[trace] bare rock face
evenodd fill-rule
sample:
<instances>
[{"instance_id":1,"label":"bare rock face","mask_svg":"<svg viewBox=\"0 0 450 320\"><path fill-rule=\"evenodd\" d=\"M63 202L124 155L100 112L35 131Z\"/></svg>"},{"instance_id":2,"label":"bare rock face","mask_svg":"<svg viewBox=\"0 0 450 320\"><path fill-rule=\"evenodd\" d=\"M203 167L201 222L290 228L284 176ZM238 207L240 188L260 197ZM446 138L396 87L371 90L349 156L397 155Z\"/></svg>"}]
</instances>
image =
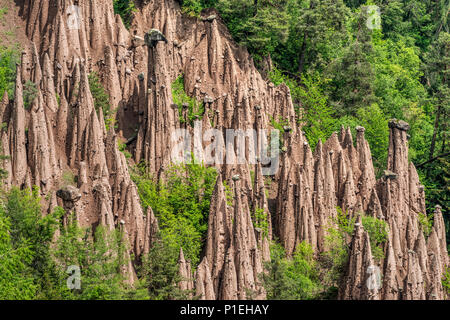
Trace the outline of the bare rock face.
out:
<instances>
[{"instance_id":1,"label":"bare rock face","mask_svg":"<svg viewBox=\"0 0 450 320\"><path fill-rule=\"evenodd\" d=\"M9 174L4 184L22 187L39 186L43 199L52 194L44 204L47 213L59 202L68 210L75 210L82 226L103 225L110 229L123 228L135 260L123 270L131 284L135 280L134 265L142 255L148 253L158 234L158 222L151 208L145 213L142 209L136 185L131 181L127 158L117 148L119 139L126 141L135 162L147 161L151 174L162 179L171 161L173 146L172 133L181 128L201 134L209 129L268 129L272 118L285 120L279 167L270 187L266 186L261 163L251 163L247 150L245 163L216 164L219 174L211 202L204 257L196 272L194 285L190 267L181 249L179 263L183 289L194 290L203 299L264 299L265 293L258 280L258 275L263 272L263 261L270 260L269 241L276 235L291 256L301 241L309 242L317 255L326 250L327 229L334 226L338 206L353 217L364 213L386 221L389 226L389 237L384 249L384 261L373 261L369 236L360 223L351 240L352 253L339 296L344 299L445 299L441 281L442 275L449 262L445 239L445 228L440 208L436 208L433 230L426 240L416 218L419 213L425 214L425 195L413 164L408 161L407 123L397 120L390 121L390 144L385 176L376 180L369 146L362 127L356 127L356 145L350 128L343 128L324 142L319 142L313 153L302 131L296 124L296 115L288 87L284 85L276 87L261 76L247 51L234 43L217 15L209 14L202 19L186 19L182 14L178 2L173 0L143 2L128 31L114 11L111 0L76 1L77 11L71 1L26 0L19 4L28 39L17 74L14 102L10 103L6 94L0 102L0 120L8 125L1 130L1 151L11 159L3 160L3 167ZM102 110L97 110L89 86L88 75L96 71L109 94L111 107L117 110L116 120L119 130L107 129ZM205 113L196 119L194 128L188 119L188 109L183 107L181 116L172 96L171 84L182 74L186 93L204 104ZM29 80L36 84L37 96L25 110L22 84ZM383 277L381 287L373 290L366 286L373 264L378 266ZM204 158L208 141L192 140L192 148L199 160ZM77 187L60 188L65 172L76 173ZM269 226L267 232L259 227L255 217L256 210L264 213ZM247 143L262 146L261 139L248 136ZM227 198L223 181L232 188L232 199Z\"/></svg>"},{"instance_id":2,"label":"bare rock face","mask_svg":"<svg viewBox=\"0 0 450 320\"><path fill-rule=\"evenodd\" d=\"M340 299L356 300L379 300L379 295L375 271L377 267L375 264L372 256L370 242L368 233L363 228L360 215L355 224L355 229L351 245L350 256L346 274L343 281L343 285L340 289L339 296Z\"/></svg>"},{"instance_id":3,"label":"bare rock face","mask_svg":"<svg viewBox=\"0 0 450 320\"><path fill-rule=\"evenodd\" d=\"M23 90L21 74L21 67L17 65L17 76L16 81L14 103L12 111L11 120L8 133L10 138L9 144L10 148L11 163L12 165L11 171L12 184L20 186L28 186L26 182L27 174L28 170L27 159L25 129L26 119L23 101Z\"/></svg>"},{"instance_id":4,"label":"bare rock face","mask_svg":"<svg viewBox=\"0 0 450 320\"><path fill-rule=\"evenodd\" d=\"M80 200L82 196L78 189L72 186L68 186L64 188L57 191L56 196L57 194L57 197L61 198L64 204L64 206L66 210L70 210L74 207L76 202Z\"/></svg>"},{"instance_id":5,"label":"bare rock face","mask_svg":"<svg viewBox=\"0 0 450 320\"><path fill-rule=\"evenodd\" d=\"M229 211L223 183L221 176L219 174L211 202L211 207L209 217L207 242L206 247L206 255L207 261L212 261L211 270L212 274L211 275L214 286L216 296L219 296L220 280L222 277L225 260L225 255L231 240L231 212Z\"/></svg>"},{"instance_id":6,"label":"bare rock face","mask_svg":"<svg viewBox=\"0 0 450 320\"><path fill-rule=\"evenodd\" d=\"M145 43L148 47L153 48L156 46L157 42L164 42L167 44L168 41L167 40L165 36L159 30L155 29L151 29L145 36Z\"/></svg>"},{"instance_id":7,"label":"bare rock face","mask_svg":"<svg viewBox=\"0 0 450 320\"><path fill-rule=\"evenodd\" d=\"M436 208L433 230L426 241L422 229L417 219L419 213L425 214L425 196L414 165L408 161L407 131L410 127L406 122L393 119L389 124L390 130L390 143L388 161L388 168L383 176L372 190L367 208L369 214L387 222L389 226L389 238L385 246L383 263L378 265L384 279L379 293L381 299L403 299L407 300L440 299L445 299L442 284L437 279L443 275L443 270L449 265L441 212L439 207ZM346 286L340 289L340 297L346 299L368 299L367 293L348 285L354 283L354 279L358 279L362 276L368 278L363 271L357 272L352 277L351 272L355 272L352 262L353 257L351 253ZM352 241L352 247L355 241L355 237Z\"/></svg>"},{"instance_id":8,"label":"bare rock face","mask_svg":"<svg viewBox=\"0 0 450 320\"><path fill-rule=\"evenodd\" d=\"M200 300L215 300L216 294L215 296L214 286L211 277L211 272L209 266L208 261L206 257L204 258L198 267L195 276L195 286L196 296L200 297Z\"/></svg>"},{"instance_id":9,"label":"bare rock face","mask_svg":"<svg viewBox=\"0 0 450 320\"><path fill-rule=\"evenodd\" d=\"M180 248L180 252L178 261L179 269L179 274L181 278L181 280L178 285L180 290L187 291L193 290L194 288L191 267L190 262L185 260L184 254L182 248Z\"/></svg>"}]
</instances>

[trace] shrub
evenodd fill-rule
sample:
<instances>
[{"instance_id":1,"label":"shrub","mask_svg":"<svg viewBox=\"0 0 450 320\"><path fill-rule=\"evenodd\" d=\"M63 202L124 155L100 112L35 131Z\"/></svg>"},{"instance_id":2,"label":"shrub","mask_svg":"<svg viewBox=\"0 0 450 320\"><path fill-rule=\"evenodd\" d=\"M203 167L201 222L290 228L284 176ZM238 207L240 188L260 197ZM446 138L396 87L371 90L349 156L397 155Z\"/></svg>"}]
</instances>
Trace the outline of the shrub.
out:
<instances>
[{"instance_id":1,"label":"shrub","mask_svg":"<svg viewBox=\"0 0 450 320\"><path fill-rule=\"evenodd\" d=\"M112 124L114 126L114 115L115 111L112 108L109 101L110 98L109 95L101 83L97 73L93 72L88 77L89 85L92 96L94 100L94 106L96 111L99 112L100 108L103 112L103 117L104 115L106 129L109 130Z\"/></svg>"},{"instance_id":2,"label":"shrub","mask_svg":"<svg viewBox=\"0 0 450 320\"><path fill-rule=\"evenodd\" d=\"M388 238L388 234L389 230L386 222L377 218L363 214L362 214L362 224L365 230L368 232L370 240L372 253L375 259L380 260L384 258L384 254L381 245L386 242ZM355 225L356 217L351 218L338 207L337 210L338 213L337 218L335 221L338 227L338 231L342 234L343 237L352 237L354 230Z\"/></svg>"},{"instance_id":3,"label":"shrub","mask_svg":"<svg viewBox=\"0 0 450 320\"><path fill-rule=\"evenodd\" d=\"M346 269L349 257L349 250L350 240L353 234L356 220L356 217L350 217L347 213L343 212L341 208L337 207L337 217L333 220L333 225L327 228L327 233L325 237L325 243L326 251L322 253L319 258L320 264L323 270L321 277L323 283L327 289L327 292L324 292L324 297L333 299L337 297L337 293L338 287ZM388 224L384 221L370 216L362 215L362 222L364 229L368 232L371 245L371 251L374 259L379 260L384 259L384 254L382 246L388 239Z\"/></svg>"},{"instance_id":4,"label":"shrub","mask_svg":"<svg viewBox=\"0 0 450 320\"><path fill-rule=\"evenodd\" d=\"M288 119L284 119L283 117L279 117L278 121L271 116L269 116L270 118L270 122L272 126L274 129L279 131L279 142L278 142L280 151L281 150L283 150L284 146L284 127L288 127L290 126L289 121ZM276 136L274 131L272 131L271 134L270 139L275 138Z\"/></svg>"},{"instance_id":5,"label":"shrub","mask_svg":"<svg viewBox=\"0 0 450 320\"><path fill-rule=\"evenodd\" d=\"M18 48L12 47L8 47L0 46L0 99L2 99L5 92L7 92L10 99L14 97L15 88L16 68L16 63L20 62L20 52Z\"/></svg>"},{"instance_id":6,"label":"shrub","mask_svg":"<svg viewBox=\"0 0 450 320\"><path fill-rule=\"evenodd\" d=\"M425 238L428 238L432 230L433 224L433 214L427 215L422 213L418 213L417 219L422 228Z\"/></svg>"},{"instance_id":7,"label":"shrub","mask_svg":"<svg viewBox=\"0 0 450 320\"><path fill-rule=\"evenodd\" d=\"M328 293L325 293L332 298L336 298L336 296L340 280L344 273L348 261L349 253L349 245L348 241L353 233L355 218L351 218L338 207L337 210L337 216L333 222L333 225L328 227L325 239L325 246L327 250L321 254L319 258L320 264L324 271L321 279L328 289Z\"/></svg>"},{"instance_id":8,"label":"shrub","mask_svg":"<svg viewBox=\"0 0 450 320\"><path fill-rule=\"evenodd\" d=\"M269 223L268 219L267 214L264 210L265 209L257 208L255 210L253 220L254 218L254 226L262 231L263 235L263 237L268 237L269 233Z\"/></svg>"},{"instance_id":9,"label":"shrub","mask_svg":"<svg viewBox=\"0 0 450 320\"><path fill-rule=\"evenodd\" d=\"M133 16L133 12L137 11L134 1L135 0L113 0L114 11L115 13L120 15L125 26L128 30L130 28Z\"/></svg>"},{"instance_id":10,"label":"shrub","mask_svg":"<svg viewBox=\"0 0 450 320\"><path fill-rule=\"evenodd\" d=\"M27 80L23 87L23 97L24 107L25 109L29 109L34 100L36 99L38 94L38 90L36 85L34 82Z\"/></svg>"},{"instance_id":11,"label":"shrub","mask_svg":"<svg viewBox=\"0 0 450 320\"><path fill-rule=\"evenodd\" d=\"M225 190L225 194L227 202L227 205L231 207L233 204L233 193L231 188L226 180L225 181L224 179L223 184Z\"/></svg>"},{"instance_id":12,"label":"shrub","mask_svg":"<svg viewBox=\"0 0 450 320\"><path fill-rule=\"evenodd\" d=\"M180 123L184 123L185 120L182 115L183 105L184 104L188 105L188 117L189 123L193 123L197 116L201 118L204 114L205 110L204 104L191 97L186 93L184 83L184 78L181 74L172 84L172 95L174 103L178 106L180 119Z\"/></svg>"},{"instance_id":13,"label":"shrub","mask_svg":"<svg viewBox=\"0 0 450 320\"><path fill-rule=\"evenodd\" d=\"M127 159L130 159L132 156L132 154L126 150L127 146L125 143L120 143L119 146L119 151L120 151L124 154Z\"/></svg>"},{"instance_id":14,"label":"shrub","mask_svg":"<svg viewBox=\"0 0 450 320\"><path fill-rule=\"evenodd\" d=\"M195 16L198 17L203 9L205 9L213 6L217 0L179 0L183 12L191 16Z\"/></svg>"}]
</instances>

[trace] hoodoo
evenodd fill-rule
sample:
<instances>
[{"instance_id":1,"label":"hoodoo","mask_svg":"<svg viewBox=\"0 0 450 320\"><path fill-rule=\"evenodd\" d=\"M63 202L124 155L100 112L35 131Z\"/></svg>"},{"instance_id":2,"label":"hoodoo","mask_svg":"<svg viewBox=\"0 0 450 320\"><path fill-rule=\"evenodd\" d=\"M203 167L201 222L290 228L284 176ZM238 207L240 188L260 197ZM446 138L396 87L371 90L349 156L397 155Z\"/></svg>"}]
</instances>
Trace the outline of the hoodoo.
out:
<instances>
[{"instance_id":1,"label":"hoodoo","mask_svg":"<svg viewBox=\"0 0 450 320\"><path fill-rule=\"evenodd\" d=\"M441 207L436 207L430 233L425 236L418 215L426 215L425 191L415 167L408 157L408 123L394 119L389 122L389 147L386 170L377 180L371 151L364 127L356 126L355 142L351 129L343 127L326 141L319 141L313 151L300 125L289 88L283 84L276 86L261 75L248 51L235 43L218 14L208 14L201 19L185 17L176 0L141 1L128 30L114 10L112 0L78 1L77 22L74 26L68 18L72 1L18 0L24 40L21 60L17 67L13 100L1 91L0 118L5 127L1 133L2 168L8 173L3 186L25 188L38 186L45 215L59 205L69 212L74 211L79 225L85 227L105 226L108 230L122 230L130 260L123 272L130 284L134 285L141 258L152 250L166 221L158 221L158 209L142 203L138 187L132 179L131 164L146 163L146 174L162 181L172 163L172 153L177 141L172 140L172 134L181 128L194 135L195 129L192 105L176 105L171 85L182 75L185 93L203 107L196 120L202 135L209 129L237 129L241 130L273 128L273 119L285 119L287 123L280 134L279 166L274 176L264 176L262 161L251 161L247 149L244 163L214 164L218 173L211 199L198 266L185 259L186 247L179 248L178 271L181 278L178 287L201 299L264 299L268 296L261 279L271 258L269 244L276 238L284 248L287 258L295 256L297 248L304 242L310 245L315 259L328 250L329 228L336 228L337 218L342 212L355 222L355 227L345 241L349 246L349 257L339 287L338 299L447 299L442 280L449 265L445 228ZM363 216L373 217L387 225L386 240L380 246L383 258L374 258L370 232L363 224ZM109 95L109 102L116 111L114 122L105 118L105 111L97 108L90 81L94 72ZM188 143L202 159L207 159L207 142L194 138ZM26 107L24 101L24 83L35 82L35 98ZM64 186L61 182L67 172L76 176L75 186ZM263 145L260 136L246 136L246 145ZM119 148L123 140L129 153L128 157ZM231 147L223 145L223 151L228 152Z\"/></svg>"}]
</instances>

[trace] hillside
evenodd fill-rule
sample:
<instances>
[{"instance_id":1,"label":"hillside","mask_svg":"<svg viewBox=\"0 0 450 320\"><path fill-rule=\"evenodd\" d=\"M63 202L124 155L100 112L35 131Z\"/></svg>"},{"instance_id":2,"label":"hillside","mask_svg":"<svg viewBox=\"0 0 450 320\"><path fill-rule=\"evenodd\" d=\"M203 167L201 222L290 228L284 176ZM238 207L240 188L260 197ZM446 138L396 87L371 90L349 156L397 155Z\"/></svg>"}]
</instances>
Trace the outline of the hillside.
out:
<instances>
[{"instance_id":1,"label":"hillside","mask_svg":"<svg viewBox=\"0 0 450 320\"><path fill-rule=\"evenodd\" d=\"M210 300L281 299L438 300L448 299L449 261L443 212L449 212L443 203L430 210L423 178L410 158L421 152L417 147L416 123L397 119L383 120L386 145L374 145L372 123L354 117L351 124L331 115L331 119L340 129L313 136L315 124L301 114L309 111L307 102L318 106L312 87L299 100L299 84L290 79L275 58L260 59L251 43L248 49L240 44L223 9L195 10L174 0L138 1L126 17L113 0L73 1L3 0L0 33L15 32L3 42L2 66L17 64L0 103L2 172L2 207L0 211L0 253L14 251L0 269L0 299L166 299L197 298ZM69 266L81 268L81 290L60 287ZM329 105L344 114L356 97L337 105ZM194 161L176 164L176 160L192 157ZM279 135L261 133L278 128ZM349 89L345 96L356 93L344 85L339 90ZM446 143L437 141L445 155ZM14 274L19 274L27 281L20 282ZM412 142L414 155L408 154Z\"/></svg>"}]
</instances>

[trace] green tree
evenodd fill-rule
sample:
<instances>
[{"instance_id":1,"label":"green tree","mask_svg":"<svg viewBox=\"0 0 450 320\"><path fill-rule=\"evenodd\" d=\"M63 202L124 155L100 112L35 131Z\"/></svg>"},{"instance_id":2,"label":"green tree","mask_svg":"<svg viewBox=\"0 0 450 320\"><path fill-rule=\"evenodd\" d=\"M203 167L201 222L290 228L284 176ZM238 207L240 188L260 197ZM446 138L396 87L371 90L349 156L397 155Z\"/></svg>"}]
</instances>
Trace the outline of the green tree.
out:
<instances>
[{"instance_id":1,"label":"green tree","mask_svg":"<svg viewBox=\"0 0 450 320\"><path fill-rule=\"evenodd\" d=\"M177 286L179 282L183 280L179 274L178 266L177 262L178 254L175 247L165 244L164 241L157 241L152 247L148 255L143 258L143 262L139 274L142 280L142 284L148 291L149 296L151 300L178 300L187 299L190 292L181 290Z\"/></svg>"},{"instance_id":2,"label":"green tree","mask_svg":"<svg viewBox=\"0 0 450 320\"><path fill-rule=\"evenodd\" d=\"M75 289L69 292L65 292L65 296L62 298L81 300L115 300L125 298L131 289L125 280L123 269L128 265L126 252L127 248L123 232L117 230L109 231L102 226L98 226L93 234L91 228L83 229L79 227L74 218L66 227L61 228L61 233L53 253L54 258L57 262L59 272L62 278L69 266L79 266L81 273L81 290Z\"/></svg>"},{"instance_id":3,"label":"green tree","mask_svg":"<svg viewBox=\"0 0 450 320\"><path fill-rule=\"evenodd\" d=\"M262 58L272 53L279 45L287 40L288 34L288 26L286 22L288 19L287 6L288 0L271 1L267 0L218 0L216 6L234 38L242 45L246 46L253 55L253 57L257 62L262 60Z\"/></svg>"},{"instance_id":4,"label":"green tree","mask_svg":"<svg viewBox=\"0 0 450 320\"><path fill-rule=\"evenodd\" d=\"M446 149L446 129L448 121L448 115L450 108L450 90L449 86L450 72L450 33L442 32L436 42L431 47L429 52L425 55L426 67L426 74L429 85L429 89L433 97L436 107L435 115L436 115L433 135L430 148L429 160L433 158L435 153L437 140L443 141L442 142L441 152L444 153ZM438 139L439 134L443 134L443 136Z\"/></svg>"},{"instance_id":5,"label":"green tree","mask_svg":"<svg viewBox=\"0 0 450 320\"><path fill-rule=\"evenodd\" d=\"M148 175L144 166L135 169L132 177L137 186L141 201L144 209L151 207L158 219L161 231L161 237L165 244L174 248L178 252L182 247L186 256L194 266L199 262L200 254L206 235L211 198L217 175L216 168L207 168L203 165L195 163L185 164L173 165L166 171L164 180L156 184L152 176Z\"/></svg>"},{"instance_id":6,"label":"green tree","mask_svg":"<svg viewBox=\"0 0 450 320\"><path fill-rule=\"evenodd\" d=\"M450 224L450 218L448 214L448 209L450 201L450 190L449 186L450 176L449 164L448 129L448 119L450 108L450 90L449 86L450 72L450 33L446 32L441 32L437 40L431 45L429 50L425 55L425 74L431 98L432 113L434 116L433 126L431 139L427 141L430 145L427 157L422 158L422 163L417 166L424 171L423 180L427 194L427 209L432 212L437 203L443 208L443 214L448 227ZM447 229L447 242L450 243L449 229Z\"/></svg>"},{"instance_id":7,"label":"green tree","mask_svg":"<svg viewBox=\"0 0 450 320\"><path fill-rule=\"evenodd\" d=\"M194 120L198 117L202 117L205 111L205 106L200 102L194 98L189 96L186 92L184 84L184 76L180 75L172 84L171 88L172 90L172 95L174 103L178 106L180 122L184 123L185 119L183 117L183 109L187 104L188 112L188 119L190 124L193 125Z\"/></svg>"},{"instance_id":8,"label":"green tree","mask_svg":"<svg viewBox=\"0 0 450 320\"><path fill-rule=\"evenodd\" d=\"M332 133L336 126L336 120L333 116L333 111L328 102L328 97L323 91L322 79L314 80L311 76L307 75L302 81L305 87L300 87L299 93L301 104L300 115L299 120L313 151L319 140L325 141Z\"/></svg>"},{"instance_id":9,"label":"green tree","mask_svg":"<svg viewBox=\"0 0 450 320\"><path fill-rule=\"evenodd\" d=\"M107 130L114 124L114 115L115 111L112 107L110 103L110 97L108 93L102 84L97 73L93 72L88 75L89 86L92 96L94 100L94 106L97 113L102 110L105 121L105 125Z\"/></svg>"},{"instance_id":10,"label":"green tree","mask_svg":"<svg viewBox=\"0 0 450 320\"><path fill-rule=\"evenodd\" d=\"M332 79L328 86L328 90L330 95L330 102L337 112L343 115L355 115L358 109L369 105L376 101L373 84L375 79L375 75L373 67L370 62L370 58L373 54L372 31L367 28L366 23L368 16L368 12L362 9L352 22L352 27L355 37L351 44L344 51L343 55L331 63L326 73L327 77Z\"/></svg>"},{"instance_id":11,"label":"green tree","mask_svg":"<svg viewBox=\"0 0 450 320\"><path fill-rule=\"evenodd\" d=\"M361 108L357 111L357 117L361 126L362 126L366 129L365 134L365 138L368 140L371 150L374 166L378 174L385 168L387 161L387 154L389 142L388 122L383 112L376 103L367 107Z\"/></svg>"},{"instance_id":12,"label":"green tree","mask_svg":"<svg viewBox=\"0 0 450 320\"><path fill-rule=\"evenodd\" d=\"M272 300L306 300L315 298L322 288L320 283L317 265L314 259L313 251L311 246L305 242L298 245L292 258L287 258L283 247L277 243L271 244L271 261L265 263L265 273L261 273L259 276L264 287L267 293L267 299Z\"/></svg>"},{"instance_id":13,"label":"green tree","mask_svg":"<svg viewBox=\"0 0 450 320\"><path fill-rule=\"evenodd\" d=\"M6 47L0 45L0 97L3 98L4 93L7 92L10 100L14 97L15 86L16 70L16 64L20 62L20 51L15 47Z\"/></svg>"},{"instance_id":14,"label":"green tree","mask_svg":"<svg viewBox=\"0 0 450 320\"><path fill-rule=\"evenodd\" d=\"M33 253L31 249L31 245L27 242L23 241L19 244L14 244L11 238L11 223L9 217L6 216L4 210L0 210L0 296L0 300L29 300L34 298L37 291L37 287L34 281L31 268L29 266L33 259Z\"/></svg>"},{"instance_id":15,"label":"green tree","mask_svg":"<svg viewBox=\"0 0 450 320\"><path fill-rule=\"evenodd\" d=\"M114 11L115 13L120 15L124 24L127 28L129 28L131 24L133 16L133 12L137 10L135 5L134 0L113 0Z\"/></svg>"},{"instance_id":16,"label":"green tree","mask_svg":"<svg viewBox=\"0 0 450 320\"><path fill-rule=\"evenodd\" d=\"M348 41L348 36L346 26L350 12L344 4L342 0L311 0L307 1L289 1L288 11L290 16L289 43L290 51L296 55L290 59L281 59L277 57L277 61L282 60L282 66L296 73L301 77L304 71L309 70L322 71L327 64L332 60L338 57L344 44ZM293 65L293 60L297 69L293 70L288 67Z\"/></svg>"}]
</instances>

